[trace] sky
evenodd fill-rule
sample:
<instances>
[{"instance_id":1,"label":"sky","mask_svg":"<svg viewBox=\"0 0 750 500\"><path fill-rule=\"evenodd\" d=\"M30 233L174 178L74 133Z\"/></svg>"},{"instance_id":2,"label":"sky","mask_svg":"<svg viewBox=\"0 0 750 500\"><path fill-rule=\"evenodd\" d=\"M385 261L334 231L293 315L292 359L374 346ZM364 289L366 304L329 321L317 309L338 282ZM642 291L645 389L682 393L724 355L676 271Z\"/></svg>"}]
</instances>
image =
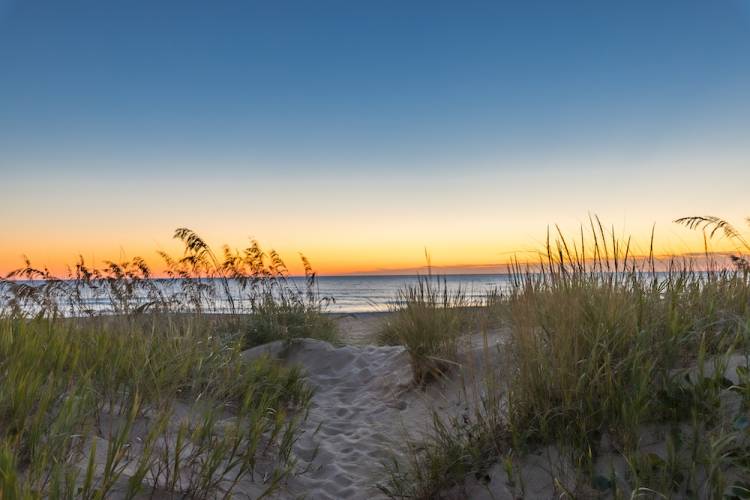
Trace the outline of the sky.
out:
<instances>
[{"instance_id":1,"label":"sky","mask_svg":"<svg viewBox=\"0 0 750 500\"><path fill-rule=\"evenodd\" d=\"M595 213L619 236L633 235L637 250L644 251L653 225L660 254L701 251L702 235L672 223L678 217L713 213L739 223L750 213L750 0L606 1L290 1L0 0L0 274L20 266L22 254L57 271L80 256L93 263L142 255L158 266L155 250L177 251L171 236L175 227L191 227L212 244L240 248L252 237L294 262L302 251L322 274L369 272L392 273L424 265L426 248L434 265L453 270L486 270L515 256L534 255L552 224L572 234ZM731 249L727 241L716 241L715 250Z\"/></svg>"}]
</instances>

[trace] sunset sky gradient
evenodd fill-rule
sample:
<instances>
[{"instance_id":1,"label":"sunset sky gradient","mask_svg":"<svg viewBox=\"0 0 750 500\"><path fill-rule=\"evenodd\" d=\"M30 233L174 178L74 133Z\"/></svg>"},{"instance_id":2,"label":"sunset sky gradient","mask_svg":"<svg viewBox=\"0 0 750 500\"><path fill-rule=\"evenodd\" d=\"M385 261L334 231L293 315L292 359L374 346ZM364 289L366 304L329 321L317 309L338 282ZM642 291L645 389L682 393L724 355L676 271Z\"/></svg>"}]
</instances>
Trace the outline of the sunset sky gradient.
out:
<instances>
[{"instance_id":1,"label":"sunset sky gradient","mask_svg":"<svg viewBox=\"0 0 750 500\"><path fill-rule=\"evenodd\" d=\"M22 254L60 271L80 254L93 263L142 255L156 264L155 250L176 250L171 234L176 227L189 226L212 243L242 247L251 236L292 260L302 250L322 274L404 271L424 264L426 247L435 265L463 271L491 270L514 255L534 255L551 223L572 233L595 212L619 234L633 234L642 253L655 223L658 253L682 253L702 250L702 236L670 222L677 217L710 213L741 223L750 210L750 0L694 1L520 1L516 2L190 1L0 0L0 274L20 265ZM726 242L717 241L717 250L730 249Z\"/></svg>"}]
</instances>

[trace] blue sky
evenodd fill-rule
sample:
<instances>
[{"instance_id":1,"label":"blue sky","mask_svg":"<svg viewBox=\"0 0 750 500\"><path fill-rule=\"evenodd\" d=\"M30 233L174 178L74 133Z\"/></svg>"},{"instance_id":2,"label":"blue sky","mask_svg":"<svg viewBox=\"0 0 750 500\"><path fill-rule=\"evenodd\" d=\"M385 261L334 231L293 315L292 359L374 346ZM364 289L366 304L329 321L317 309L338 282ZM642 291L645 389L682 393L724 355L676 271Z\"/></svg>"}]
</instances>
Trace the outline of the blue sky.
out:
<instances>
[{"instance_id":1,"label":"blue sky","mask_svg":"<svg viewBox=\"0 0 750 500\"><path fill-rule=\"evenodd\" d=\"M246 1L198 2L0 0L0 172L8 193L0 207L8 215L0 230L15 236L10 254L24 246L42 249L38 235L65 228L71 235L65 251L79 252L81 225L115 246L113 237L98 228L108 217L122 240L117 245L140 245L136 232L143 231L144 246L178 225L202 225L217 238L259 236L288 247L323 248L332 240L346 239L359 219L366 245L384 239L402 242L404 234L392 226L400 217L421 228L403 251L421 258L417 240L440 247L451 214L488 214L472 228L478 238L471 248L517 244L549 223L581 221L589 210L639 227L685 215L684 210L709 211L730 217L745 214L746 186L750 185L750 1L536 2L262 2ZM305 216L320 221L319 237L296 226ZM94 216L70 197L82 191L98 210ZM31 191L42 195L32 207L19 208ZM508 227L508 244L495 237L481 237ZM184 190L192 193L193 204L181 201ZM134 223L123 211L150 220ZM163 209L165 198L180 210Z\"/></svg>"}]
</instances>

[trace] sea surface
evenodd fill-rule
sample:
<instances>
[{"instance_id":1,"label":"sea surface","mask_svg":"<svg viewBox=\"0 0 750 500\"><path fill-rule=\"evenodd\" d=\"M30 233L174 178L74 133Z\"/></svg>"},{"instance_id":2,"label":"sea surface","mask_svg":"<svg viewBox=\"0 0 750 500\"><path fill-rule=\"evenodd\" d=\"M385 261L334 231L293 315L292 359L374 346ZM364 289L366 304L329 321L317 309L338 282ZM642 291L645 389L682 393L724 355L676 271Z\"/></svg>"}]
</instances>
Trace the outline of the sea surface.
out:
<instances>
[{"instance_id":1,"label":"sea surface","mask_svg":"<svg viewBox=\"0 0 750 500\"><path fill-rule=\"evenodd\" d=\"M328 310L332 312L351 313L362 312L385 311L396 302L399 288L418 282L418 276L323 276L318 278L318 285L321 296L328 296L333 298L335 302L330 305ZM493 274L474 275L449 275L439 277L441 284L444 279L449 290L454 292L460 289L471 299L481 299L489 292L496 290L502 291L507 289L510 283L508 275Z\"/></svg>"},{"instance_id":2,"label":"sea surface","mask_svg":"<svg viewBox=\"0 0 750 500\"><path fill-rule=\"evenodd\" d=\"M398 291L406 286L416 284L419 276L399 275L395 276L321 276L316 279L316 290L319 297L326 298L324 311L333 313L353 313L387 311L398 303ZM82 289L74 294L69 289L74 287L74 282L62 280L53 287L53 299L62 314L76 315L82 306L86 311L113 312L113 299L117 294L110 289L97 285ZM511 283L508 275L493 274L449 275L429 278L434 286L446 285L451 294L460 291L470 301L484 299L490 291L505 291ZM218 280L210 279L201 281L218 292L202 299L203 307L214 312L230 312L229 304L222 283ZM181 292L181 281L174 279L155 279L149 282L157 287L165 297L178 296ZM247 304L247 295L235 281L229 280L229 293L236 305ZM291 277L287 282L289 286L301 291L306 290L305 277ZM0 283L0 309L7 304L9 285ZM39 312L39 302L27 301L23 307L30 315ZM146 303L148 299L143 289L135 291L135 306ZM41 289L48 282L36 281L19 281L15 283ZM76 303L70 298L76 296Z\"/></svg>"}]
</instances>

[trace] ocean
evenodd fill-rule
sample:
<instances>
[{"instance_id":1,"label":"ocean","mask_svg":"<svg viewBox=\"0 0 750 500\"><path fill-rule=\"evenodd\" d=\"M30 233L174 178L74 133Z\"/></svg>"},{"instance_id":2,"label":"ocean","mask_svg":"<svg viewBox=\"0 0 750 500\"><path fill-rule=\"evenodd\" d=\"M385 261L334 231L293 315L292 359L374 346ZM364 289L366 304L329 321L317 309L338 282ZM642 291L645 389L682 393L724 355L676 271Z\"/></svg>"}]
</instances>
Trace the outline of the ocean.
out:
<instances>
[{"instance_id":1,"label":"ocean","mask_svg":"<svg viewBox=\"0 0 750 500\"><path fill-rule=\"evenodd\" d=\"M407 285L417 283L418 276L414 275L369 276L319 276L316 281L318 296L330 298L325 308L326 313L353 313L386 311L395 304L399 289ZM118 300L120 283L113 288L105 283L99 283L73 292L75 282L64 280L46 283L52 285L48 296L43 292L34 299L25 301L22 307L30 314L36 314L44 301L57 303L59 313L77 315L81 309L105 313L113 311L113 304ZM446 284L450 291L455 292L460 288L468 299L481 299L494 290L506 290L510 284L510 276L497 274L449 275L431 278ZM182 293L179 279L155 279L141 283L135 291L135 302L132 307L148 302L146 288L152 287L167 297L177 297ZM220 280L203 280L204 285L218 293L202 298L203 307L214 312L230 311ZM242 292L237 282L229 280L229 291L236 305L246 302L248 293ZM8 300L14 294L6 294L10 285L0 283L0 310L9 304ZM305 290L305 277L291 277L287 284L300 290ZM15 284L42 290L45 282L38 281L19 281Z\"/></svg>"},{"instance_id":2,"label":"ocean","mask_svg":"<svg viewBox=\"0 0 750 500\"><path fill-rule=\"evenodd\" d=\"M395 301L399 287L417 282L418 276L403 276L323 276L318 278L319 291L322 296L330 296L336 301L329 306L328 310L332 312L348 313L382 311L386 311ZM455 291L460 287L469 298L482 298L491 290L506 290L510 283L508 275L494 274L474 275L448 275L440 277L441 283L444 277L449 290Z\"/></svg>"}]
</instances>

